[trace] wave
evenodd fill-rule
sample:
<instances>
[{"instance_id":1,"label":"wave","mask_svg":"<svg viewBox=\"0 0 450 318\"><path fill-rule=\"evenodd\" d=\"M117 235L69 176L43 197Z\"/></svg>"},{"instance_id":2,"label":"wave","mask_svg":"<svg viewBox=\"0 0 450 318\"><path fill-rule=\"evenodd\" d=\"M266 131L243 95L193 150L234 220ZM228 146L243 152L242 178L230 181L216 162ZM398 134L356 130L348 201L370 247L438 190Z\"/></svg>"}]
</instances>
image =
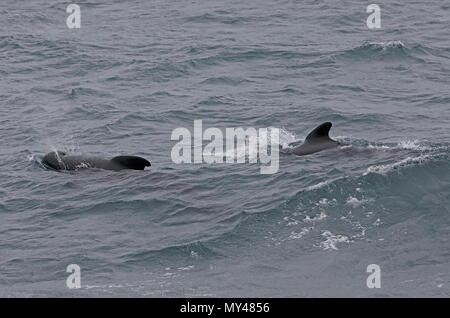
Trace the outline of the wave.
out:
<instances>
[{"instance_id":1,"label":"wave","mask_svg":"<svg viewBox=\"0 0 450 318\"><path fill-rule=\"evenodd\" d=\"M282 226L277 229L279 235L273 239L277 245L294 240L301 241L303 248L308 249L338 250L360 240L370 240L373 235L384 229L417 217L427 218L432 222L444 222L439 215L445 207L445 202L430 194L434 192L440 193L437 197L444 197L450 183L449 178L442 172L450 170L447 158L430 159L421 165L408 165L409 159L403 161L399 164L383 167L382 171L354 176L347 176L320 183L314 187L306 187L293 196L282 206L283 220L277 223ZM431 214L426 212L431 209L435 212Z\"/></svg>"},{"instance_id":2,"label":"wave","mask_svg":"<svg viewBox=\"0 0 450 318\"><path fill-rule=\"evenodd\" d=\"M432 162L439 159L436 155L427 154L425 155L421 155L414 157L408 157L392 163L373 165L367 168L363 175L367 175L371 173L375 173L383 175L394 170L399 169L403 167L408 167L416 165L421 165L428 162Z\"/></svg>"},{"instance_id":3,"label":"wave","mask_svg":"<svg viewBox=\"0 0 450 318\"><path fill-rule=\"evenodd\" d=\"M383 61L396 60L408 60L416 62L425 62L420 56L428 53L428 48L418 44L409 46L398 40L393 41L381 42L364 42L362 45L333 54L333 59L337 59L368 60L379 60Z\"/></svg>"},{"instance_id":4,"label":"wave","mask_svg":"<svg viewBox=\"0 0 450 318\"><path fill-rule=\"evenodd\" d=\"M386 143L378 142L374 142L362 139L355 139L348 136L340 135L332 138L342 143L341 149L346 149L350 148L363 149L377 151L396 151L400 150L425 151L434 151L447 149L446 145L431 144L417 139L406 139L395 142ZM287 130L283 129L280 132L280 143L285 151L287 149L292 149L305 141L303 137L299 137L295 134Z\"/></svg>"},{"instance_id":5,"label":"wave","mask_svg":"<svg viewBox=\"0 0 450 318\"><path fill-rule=\"evenodd\" d=\"M360 240L369 240L381 230L416 217L428 217L433 222L442 222L423 212L433 208L434 214L439 214L446 205L444 198L449 189L450 181L448 176L450 147L444 144L434 145L415 140L405 140L394 143L374 143L358 140L359 148L377 154L373 163L368 163L363 160L351 161L360 165L350 173L340 173L335 177L331 177L329 172L323 172L324 179L304 185L277 207L264 212L258 218L265 218L263 231L277 233L266 237L272 244L279 245L294 241L304 250L321 249L331 251L340 249ZM253 219L243 221L253 223ZM336 158L335 153L329 157ZM326 155L320 159L326 160ZM265 224L276 223L272 226Z\"/></svg>"},{"instance_id":6,"label":"wave","mask_svg":"<svg viewBox=\"0 0 450 318\"><path fill-rule=\"evenodd\" d=\"M218 85L222 85L237 86L241 85L245 83L251 83L253 82L244 78L234 77L224 76L220 76L218 77L211 77L201 82L201 84Z\"/></svg>"}]
</instances>

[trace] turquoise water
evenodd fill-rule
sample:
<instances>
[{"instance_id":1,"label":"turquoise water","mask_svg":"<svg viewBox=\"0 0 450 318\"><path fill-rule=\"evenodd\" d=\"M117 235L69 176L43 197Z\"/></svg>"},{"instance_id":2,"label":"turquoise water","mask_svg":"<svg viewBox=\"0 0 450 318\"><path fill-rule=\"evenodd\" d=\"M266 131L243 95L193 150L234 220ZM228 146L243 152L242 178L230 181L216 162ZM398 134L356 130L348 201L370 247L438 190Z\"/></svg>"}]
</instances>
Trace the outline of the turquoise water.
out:
<instances>
[{"instance_id":1,"label":"turquoise water","mask_svg":"<svg viewBox=\"0 0 450 318\"><path fill-rule=\"evenodd\" d=\"M366 4L356 1L189 1L135 1L80 1L82 28L70 31L65 24L67 2L32 1L21 4L6 0L0 10L0 73L2 80L0 87L0 296L92 296L183 297L205 296L272 297L329 296L450 296L450 136L450 38L450 6L440 1L405 3L381 1L382 29L370 31L366 26ZM315 126L326 121L333 121L332 137L350 145L304 157L281 155L279 173L262 176L259 164L173 164L171 132L179 126L192 130L194 119L203 119L203 127L280 127L284 149L302 140ZM41 163L42 155L55 149L107 157L130 154L142 156L153 162L150 170L116 172L97 170L58 172L46 170ZM66 288L66 266L77 263L81 268L81 289L73 290ZM379 264L382 274L380 290L366 287L368 264Z\"/></svg>"}]
</instances>

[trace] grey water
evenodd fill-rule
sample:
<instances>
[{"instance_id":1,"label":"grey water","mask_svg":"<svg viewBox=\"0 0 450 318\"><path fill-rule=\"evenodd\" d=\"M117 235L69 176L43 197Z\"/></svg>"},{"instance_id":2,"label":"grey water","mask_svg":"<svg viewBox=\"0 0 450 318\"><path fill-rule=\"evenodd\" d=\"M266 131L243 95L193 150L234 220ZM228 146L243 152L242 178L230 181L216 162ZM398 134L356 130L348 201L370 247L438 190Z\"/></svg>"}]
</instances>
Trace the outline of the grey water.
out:
<instances>
[{"instance_id":1,"label":"grey water","mask_svg":"<svg viewBox=\"0 0 450 318\"><path fill-rule=\"evenodd\" d=\"M2 1L0 8L0 296L5 297L379 297L450 297L450 5L444 1L377 1L381 9L381 29L369 29L366 24L368 2L319 0L315 1L259 0L240 1L192 0L75 1L81 8L81 29L67 28L67 1ZM175 164L171 158L171 132L178 127L192 128L195 119L202 119L204 127L280 127L283 148L302 141L313 128L325 121L332 121L331 137L350 145L302 157L281 154L278 173L262 175L258 164ZM139 155L151 161L152 167L144 171L81 170L73 172L55 172L42 166L42 156L55 149L110 158L119 155ZM69 289L66 284L69 264L78 264L81 270L81 289ZM369 264L379 265L381 288L367 288Z\"/></svg>"}]
</instances>

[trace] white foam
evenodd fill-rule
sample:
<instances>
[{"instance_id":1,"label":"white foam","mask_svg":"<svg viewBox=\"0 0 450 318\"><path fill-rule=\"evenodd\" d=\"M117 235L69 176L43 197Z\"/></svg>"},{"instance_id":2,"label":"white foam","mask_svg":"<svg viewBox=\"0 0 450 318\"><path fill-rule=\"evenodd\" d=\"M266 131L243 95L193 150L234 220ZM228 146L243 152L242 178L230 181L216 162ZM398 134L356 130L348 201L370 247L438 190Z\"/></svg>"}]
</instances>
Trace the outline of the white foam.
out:
<instances>
[{"instance_id":1,"label":"white foam","mask_svg":"<svg viewBox=\"0 0 450 318\"><path fill-rule=\"evenodd\" d=\"M260 133L259 136L251 136L243 143L236 147L232 149L228 149L225 153L218 151L213 155L216 157L230 157L239 159L240 158L257 158L259 150L258 147L251 147L248 145L254 145L263 144L270 145L270 147L277 147L280 145L286 144L290 138L292 138L291 134L287 130L276 128L279 129L279 145L273 144L271 142L271 132L274 127L268 127L267 134L263 133Z\"/></svg>"},{"instance_id":2,"label":"white foam","mask_svg":"<svg viewBox=\"0 0 450 318\"><path fill-rule=\"evenodd\" d=\"M293 226L298 225L300 221L293 219L292 219L289 217L284 217L283 220L288 223L285 225L289 226Z\"/></svg>"},{"instance_id":3,"label":"white foam","mask_svg":"<svg viewBox=\"0 0 450 318\"><path fill-rule=\"evenodd\" d=\"M280 140L280 144L284 150L284 148L289 148L289 144L299 141L298 137L293 133L283 128L280 128L279 133Z\"/></svg>"},{"instance_id":4,"label":"white foam","mask_svg":"<svg viewBox=\"0 0 450 318\"><path fill-rule=\"evenodd\" d=\"M328 216L323 212L320 213L320 214L316 216L311 218L312 217L307 216L304 218L304 222L308 222L308 223L320 221L326 218Z\"/></svg>"},{"instance_id":5,"label":"white foam","mask_svg":"<svg viewBox=\"0 0 450 318\"><path fill-rule=\"evenodd\" d=\"M338 234L339 235L333 235L330 231L326 231L322 233L322 236L326 238L326 240L320 243L320 247L326 250L332 249L333 250L338 250L337 246L335 246L339 243L349 243L349 239L347 236Z\"/></svg>"},{"instance_id":6,"label":"white foam","mask_svg":"<svg viewBox=\"0 0 450 318\"><path fill-rule=\"evenodd\" d=\"M359 199L355 197L349 196L347 200L346 199L346 204L351 205L353 207L358 207L365 203L369 202L369 200L367 199Z\"/></svg>"},{"instance_id":7,"label":"white foam","mask_svg":"<svg viewBox=\"0 0 450 318\"><path fill-rule=\"evenodd\" d=\"M367 44L372 45L376 45L381 47L384 49L399 47L405 47L405 45L402 41L398 40L392 40L394 41L380 42L370 42Z\"/></svg>"},{"instance_id":8,"label":"white foam","mask_svg":"<svg viewBox=\"0 0 450 318\"><path fill-rule=\"evenodd\" d=\"M314 190L319 189L329 184L332 181L322 181L324 182L320 182L317 184L307 187L307 190Z\"/></svg>"},{"instance_id":9,"label":"white foam","mask_svg":"<svg viewBox=\"0 0 450 318\"><path fill-rule=\"evenodd\" d=\"M422 145L420 140L414 139L416 140L403 140L394 145L387 145L372 143L367 146L369 149L384 150L412 150L421 151L430 150L433 148Z\"/></svg>"},{"instance_id":10,"label":"white foam","mask_svg":"<svg viewBox=\"0 0 450 318\"><path fill-rule=\"evenodd\" d=\"M420 155L422 156L414 157L408 157L400 161L391 164L377 165L370 166L363 175L365 176L366 175L370 173L386 174L388 172L399 167L415 164L418 164L423 162L427 159L431 157L431 155Z\"/></svg>"},{"instance_id":11,"label":"white foam","mask_svg":"<svg viewBox=\"0 0 450 318\"><path fill-rule=\"evenodd\" d=\"M83 169L90 168L90 165L87 163L85 163L83 162L75 166L76 169ZM60 161L60 163L62 162L60 158L59 159L59 155L58 157L57 155L58 161Z\"/></svg>"},{"instance_id":12,"label":"white foam","mask_svg":"<svg viewBox=\"0 0 450 318\"><path fill-rule=\"evenodd\" d=\"M371 224L374 226L378 226L383 223L381 221L378 217L376 221Z\"/></svg>"},{"instance_id":13,"label":"white foam","mask_svg":"<svg viewBox=\"0 0 450 318\"><path fill-rule=\"evenodd\" d=\"M370 149L383 150L395 149L395 148L385 145L380 145L370 144L366 147Z\"/></svg>"},{"instance_id":14,"label":"white foam","mask_svg":"<svg viewBox=\"0 0 450 318\"><path fill-rule=\"evenodd\" d=\"M421 151L425 150L429 150L432 148L421 145L419 140L404 140L399 142L399 148L404 149L413 150L417 150Z\"/></svg>"},{"instance_id":15,"label":"white foam","mask_svg":"<svg viewBox=\"0 0 450 318\"><path fill-rule=\"evenodd\" d=\"M292 232L289 237L290 240L296 239L300 239L304 236L309 233L312 228L305 228L307 227L303 228L302 229L300 232Z\"/></svg>"}]
</instances>

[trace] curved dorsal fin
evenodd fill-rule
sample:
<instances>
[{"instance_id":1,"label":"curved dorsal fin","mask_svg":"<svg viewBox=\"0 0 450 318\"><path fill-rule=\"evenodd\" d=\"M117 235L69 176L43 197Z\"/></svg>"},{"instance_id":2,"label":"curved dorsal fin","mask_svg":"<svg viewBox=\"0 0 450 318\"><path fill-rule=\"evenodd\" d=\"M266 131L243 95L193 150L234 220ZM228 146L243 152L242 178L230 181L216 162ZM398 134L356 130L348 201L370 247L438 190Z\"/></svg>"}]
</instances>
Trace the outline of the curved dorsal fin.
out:
<instances>
[{"instance_id":1,"label":"curved dorsal fin","mask_svg":"<svg viewBox=\"0 0 450 318\"><path fill-rule=\"evenodd\" d=\"M117 156L110 160L121 165L129 169L138 170L144 170L146 166L147 167L151 166L150 162L147 160L143 158L135 156Z\"/></svg>"},{"instance_id":2,"label":"curved dorsal fin","mask_svg":"<svg viewBox=\"0 0 450 318\"><path fill-rule=\"evenodd\" d=\"M327 140L331 140L329 136L329 132L332 126L332 122L325 122L320 125L313 130L313 131L309 133L305 140L305 142L310 142Z\"/></svg>"}]
</instances>

